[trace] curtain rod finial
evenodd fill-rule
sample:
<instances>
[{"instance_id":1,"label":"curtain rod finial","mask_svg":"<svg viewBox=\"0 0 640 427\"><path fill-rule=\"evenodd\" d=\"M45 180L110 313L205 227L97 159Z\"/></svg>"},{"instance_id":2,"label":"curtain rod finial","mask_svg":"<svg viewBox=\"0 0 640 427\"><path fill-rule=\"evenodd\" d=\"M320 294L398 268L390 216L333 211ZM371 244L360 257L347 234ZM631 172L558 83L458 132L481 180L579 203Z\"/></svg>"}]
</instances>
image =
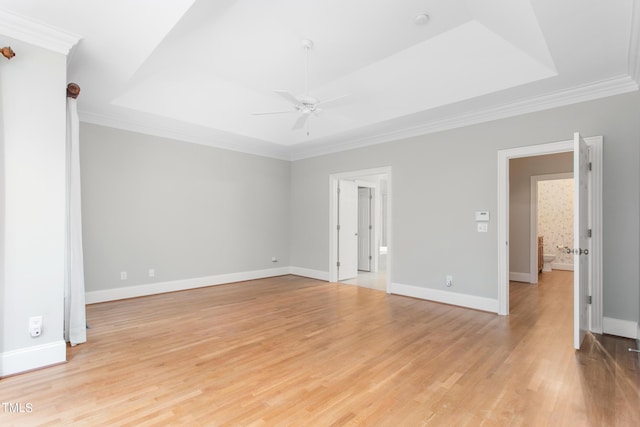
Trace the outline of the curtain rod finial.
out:
<instances>
[{"instance_id":1,"label":"curtain rod finial","mask_svg":"<svg viewBox=\"0 0 640 427\"><path fill-rule=\"evenodd\" d=\"M67 87L67 97L72 97L70 98L76 99L78 96L80 92L80 86L75 83L69 83Z\"/></svg>"},{"instance_id":2,"label":"curtain rod finial","mask_svg":"<svg viewBox=\"0 0 640 427\"><path fill-rule=\"evenodd\" d=\"M0 52L5 58L10 59L14 57L15 56L15 52L10 48L12 47L4 47L0 49Z\"/></svg>"}]
</instances>

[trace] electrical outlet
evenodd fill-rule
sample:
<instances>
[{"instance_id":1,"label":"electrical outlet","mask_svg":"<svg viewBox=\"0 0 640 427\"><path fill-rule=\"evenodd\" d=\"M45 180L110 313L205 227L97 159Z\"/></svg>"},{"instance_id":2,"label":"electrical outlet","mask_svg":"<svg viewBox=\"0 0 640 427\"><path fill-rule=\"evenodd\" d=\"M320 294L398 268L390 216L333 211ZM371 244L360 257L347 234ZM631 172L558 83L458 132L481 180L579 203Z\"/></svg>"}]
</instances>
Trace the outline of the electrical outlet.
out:
<instances>
[{"instance_id":1,"label":"electrical outlet","mask_svg":"<svg viewBox=\"0 0 640 427\"><path fill-rule=\"evenodd\" d=\"M127 280L127 272L125 271L121 272L120 273L120 280Z\"/></svg>"},{"instance_id":2,"label":"electrical outlet","mask_svg":"<svg viewBox=\"0 0 640 427\"><path fill-rule=\"evenodd\" d=\"M41 316L33 316L29 318L29 333L31 337L35 338L40 336L42 332L42 327L43 317Z\"/></svg>"},{"instance_id":3,"label":"electrical outlet","mask_svg":"<svg viewBox=\"0 0 640 427\"><path fill-rule=\"evenodd\" d=\"M155 277L155 269L149 269L148 272L149 277Z\"/></svg>"},{"instance_id":4,"label":"electrical outlet","mask_svg":"<svg viewBox=\"0 0 640 427\"><path fill-rule=\"evenodd\" d=\"M276 256L275 256L273 256L271 260L273 263L279 262L278 261Z\"/></svg>"},{"instance_id":5,"label":"electrical outlet","mask_svg":"<svg viewBox=\"0 0 640 427\"><path fill-rule=\"evenodd\" d=\"M445 281L445 283L447 287L451 287L453 284L453 277L451 275L447 275Z\"/></svg>"}]
</instances>

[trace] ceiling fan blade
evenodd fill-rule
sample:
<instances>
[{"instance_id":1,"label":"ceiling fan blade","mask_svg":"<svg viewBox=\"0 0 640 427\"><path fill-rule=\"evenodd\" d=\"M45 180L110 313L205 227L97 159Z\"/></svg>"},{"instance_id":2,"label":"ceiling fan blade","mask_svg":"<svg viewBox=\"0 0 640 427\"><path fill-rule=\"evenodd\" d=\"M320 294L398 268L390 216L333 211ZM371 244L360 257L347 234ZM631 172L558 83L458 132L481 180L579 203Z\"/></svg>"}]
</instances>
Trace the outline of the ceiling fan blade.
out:
<instances>
[{"instance_id":1,"label":"ceiling fan blade","mask_svg":"<svg viewBox=\"0 0 640 427\"><path fill-rule=\"evenodd\" d=\"M295 110L285 110L287 111L283 111L265 112L258 112L250 113L253 115L273 115L278 114L295 113L299 111Z\"/></svg>"},{"instance_id":2,"label":"ceiling fan blade","mask_svg":"<svg viewBox=\"0 0 640 427\"><path fill-rule=\"evenodd\" d=\"M302 114L296 121L293 126L291 130L295 130L302 129L305 125L306 123L309 118L310 114Z\"/></svg>"},{"instance_id":3,"label":"ceiling fan blade","mask_svg":"<svg viewBox=\"0 0 640 427\"><path fill-rule=\"evenodd\" d=\"M321 101L316 104L316 106L320 106L321 105L326 106L326 104L332 103L341 99L346 98L350 96L349 94L344 94L346 95L343 95L326 100L325 101Z\"/></svg>"},{"instance_id":4,"label":"ceiling fan blade","mask_svg":"<svg viewBox=\"0 0 640 427\"><path fill-rule=\"evenodd\" d=\"M294 96L291 92L284 90L274 90L274 92L282 97L291 103L295 105L298 105L302 103L299 99Z\"/></svg>"}]
</instances>

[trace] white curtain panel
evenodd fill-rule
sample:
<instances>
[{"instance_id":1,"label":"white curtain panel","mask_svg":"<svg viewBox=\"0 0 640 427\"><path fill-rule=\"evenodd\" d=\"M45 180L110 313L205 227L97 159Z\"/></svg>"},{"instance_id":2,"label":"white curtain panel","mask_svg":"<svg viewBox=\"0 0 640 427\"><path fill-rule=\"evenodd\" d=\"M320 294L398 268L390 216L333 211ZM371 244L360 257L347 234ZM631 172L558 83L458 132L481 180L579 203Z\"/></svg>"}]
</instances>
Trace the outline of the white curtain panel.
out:
<instances>
[{"instance_id":1,"label":"white curtain panel","mask_svg":"<svg viewBox=\"0 0 640 427\"><path fill-rule=\"evenodd\" d=\"M68 96L67 101L67 238L65 284L65 340L73 346L77 344L86 342L86 321L84 276L82 238L81 199L79 141L79 121L77 109L77 100Z\"/></svg>"}]
</instances>

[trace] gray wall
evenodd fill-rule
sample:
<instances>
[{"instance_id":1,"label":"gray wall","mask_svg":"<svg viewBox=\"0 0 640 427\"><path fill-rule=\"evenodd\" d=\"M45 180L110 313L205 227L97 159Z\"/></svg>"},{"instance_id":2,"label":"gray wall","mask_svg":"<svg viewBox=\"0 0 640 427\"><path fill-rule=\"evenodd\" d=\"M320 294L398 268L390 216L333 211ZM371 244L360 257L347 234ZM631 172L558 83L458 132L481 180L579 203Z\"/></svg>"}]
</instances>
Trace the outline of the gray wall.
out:
<instances>
[{"instance_id":1,"label":"gray wall","mask_svg":"<svg viewBox=\"0 0 640 427\"><path fill-rule=\"evenodd\" d=\"M530 242L531 176L569 172L573 172L573 152L513 159L510 160L509 193L510 210L509 223L509 240L510 272L525 273L530 273Z\"/></svg>"},{"instance_id":2,"label":"gray wall","mask_svg":"<svg viewBox=\"0 0 640 427\"><path fill-rule=\"evenodd\" d=\"M572 139L573 131L579 131L585 136L604 135L604 315L613 318L638 321L639 273L636 260L640 259L639 222L640 174L638 164L640 145L640 92L627 94L395 142L293 162L292 168L291 193L291 265L328 272L328 176L332 173L392 165L392 275L395 283L446 290L444 280L446 274L454 275L454 291L497 299L497 242L496 226L497 192L497 150ZM475 229L474 210L491 210L489 233L477 233Z\"/></svg>"},{"instance_id":3,"label":"gray wall","mask_svg":"<svg viewBox=\"0 0 640 427\"><path fill-rule=\"evenodd\" d=\"M289 162L223 150L83 123L80 128L81 150L83 227L86 287L90 291L142 284L257 270L289 265L290 171ZM120 271L128 271L128 280L120 281ZM156 278L147 277L149 268L155 268ZM271 262L271 256L279 257L277 265Z\"/></svg>"}]
</instances>

